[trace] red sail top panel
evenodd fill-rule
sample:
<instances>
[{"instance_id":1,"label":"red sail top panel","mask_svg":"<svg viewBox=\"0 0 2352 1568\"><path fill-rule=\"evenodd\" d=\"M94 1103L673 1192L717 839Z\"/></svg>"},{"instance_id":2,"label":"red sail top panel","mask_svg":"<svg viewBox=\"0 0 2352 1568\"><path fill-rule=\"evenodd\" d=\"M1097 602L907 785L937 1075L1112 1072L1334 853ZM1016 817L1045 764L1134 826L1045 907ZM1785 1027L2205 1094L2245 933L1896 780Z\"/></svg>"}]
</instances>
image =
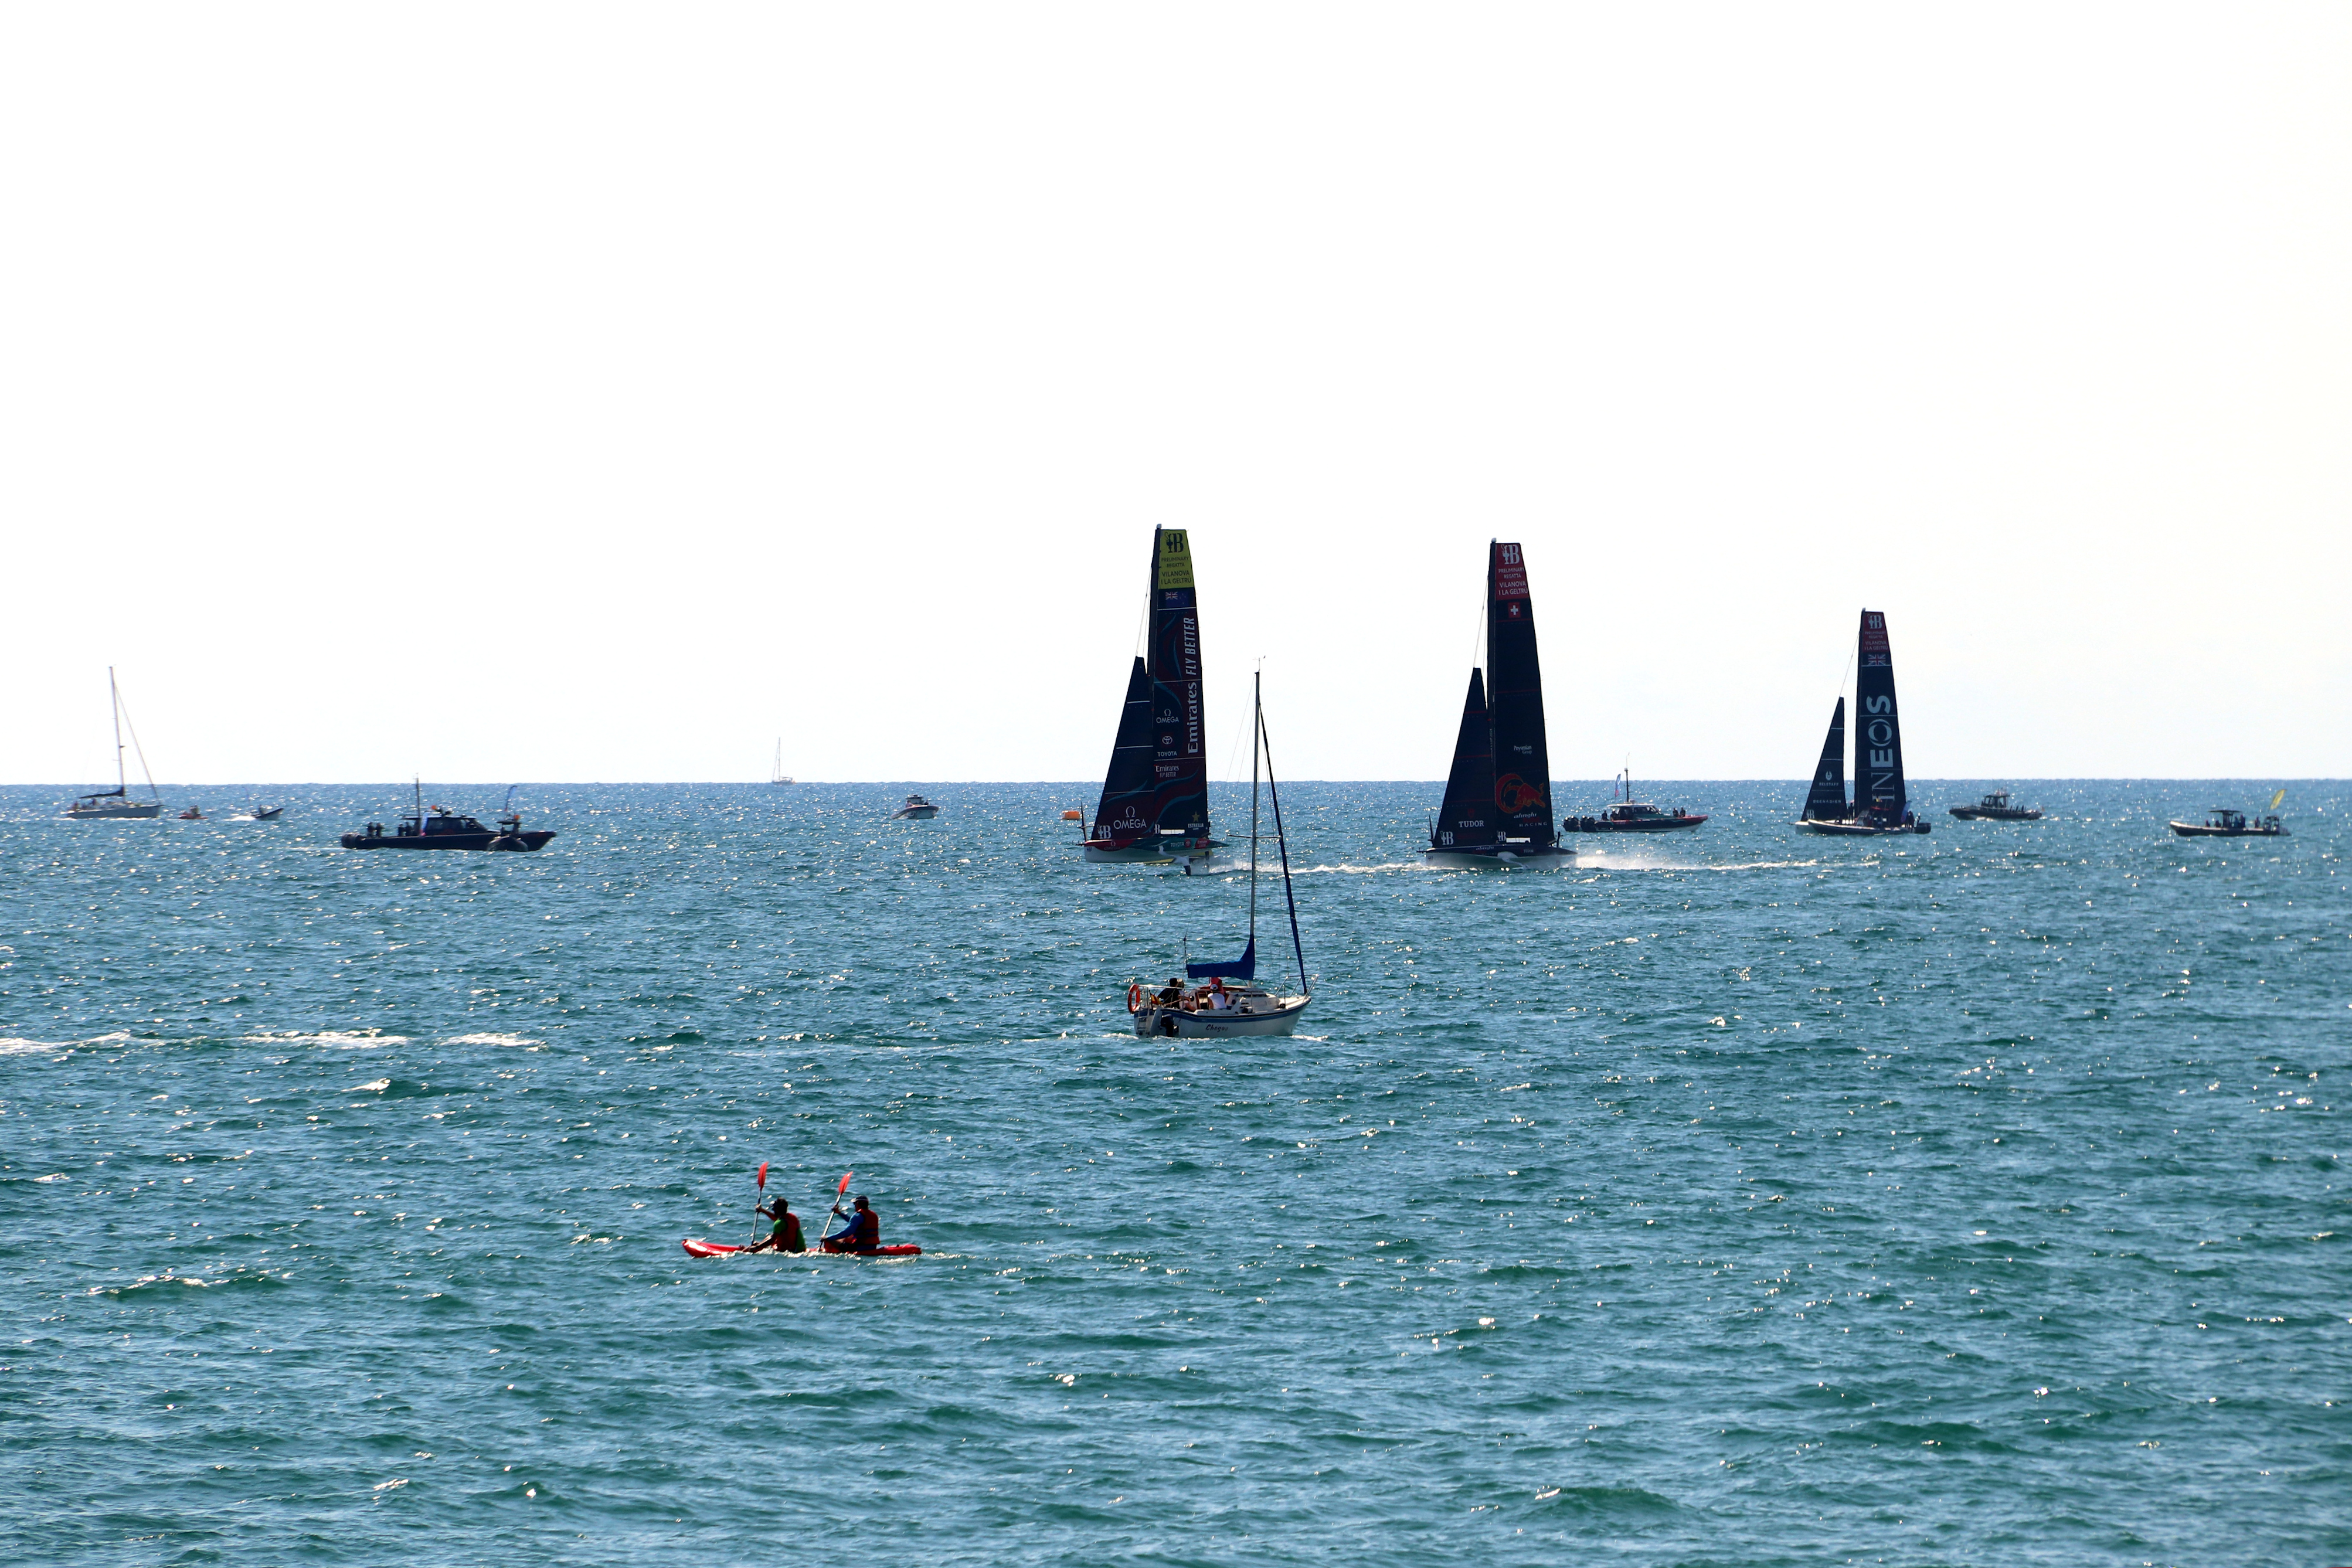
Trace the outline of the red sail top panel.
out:
<instances>
[{"instance_id":1,"label":"red sail top panel","mask_svg":"<svg viewBox=\"0 0 2352 1568\"><path fill-rule=\"evenodd\" d=\"M1530 597L1520 544L1497 542L1495 546L1492 559L1494 599L1497 601L1526 600Z\"/></svg>"}]
</instances>

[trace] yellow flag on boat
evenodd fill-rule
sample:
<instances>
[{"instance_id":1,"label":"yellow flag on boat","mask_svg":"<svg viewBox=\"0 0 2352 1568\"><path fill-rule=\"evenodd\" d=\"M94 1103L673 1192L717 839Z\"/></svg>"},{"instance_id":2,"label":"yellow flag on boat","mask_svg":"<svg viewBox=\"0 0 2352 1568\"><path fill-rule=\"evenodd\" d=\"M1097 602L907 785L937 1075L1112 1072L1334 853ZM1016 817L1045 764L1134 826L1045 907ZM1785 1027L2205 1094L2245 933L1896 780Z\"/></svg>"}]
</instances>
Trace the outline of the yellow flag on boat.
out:
<instances>
[{"instance_id":1,"label":"yellow flag on boat","mask_svg":"<svg viewBox=\"0 0 2352 1568\"><path fill-rule=\"evenodd\" d=\"M2274 795L2267 810L2275 812L2285 796L2286 791L2283 787Z\"/></svg>"}]
</instances>

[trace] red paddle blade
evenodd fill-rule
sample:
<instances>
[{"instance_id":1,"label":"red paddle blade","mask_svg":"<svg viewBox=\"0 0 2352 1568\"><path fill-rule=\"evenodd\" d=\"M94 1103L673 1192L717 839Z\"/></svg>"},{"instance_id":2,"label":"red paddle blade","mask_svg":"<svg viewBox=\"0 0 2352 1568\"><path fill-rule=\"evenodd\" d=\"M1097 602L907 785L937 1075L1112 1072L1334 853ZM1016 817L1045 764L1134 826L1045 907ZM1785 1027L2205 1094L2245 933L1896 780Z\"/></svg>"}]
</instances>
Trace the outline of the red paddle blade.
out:
<instances>
[{"instance_id":1,"label":"red paddle blade","mask_svg":"<svg viewBox=\"0 0 2352 1568\"><path fill-rule=\"evenodd\" d=\"M756 1179L758 1187L763 1191L765 1179L769 1167L769 1162L762 1162L759 1167Z\"/></svg>"},{"instance_id":2,"label":"red paddle blade","mask_svg":"<svg viewBox=\"0 0 2352 1568\"><path fill-rule=\"evenodd\" d=\"M836 1197L845 1192L854 1175L854 1170L845 1173L838 1185L836 1190Z\"/></svg>"}]
</instances>

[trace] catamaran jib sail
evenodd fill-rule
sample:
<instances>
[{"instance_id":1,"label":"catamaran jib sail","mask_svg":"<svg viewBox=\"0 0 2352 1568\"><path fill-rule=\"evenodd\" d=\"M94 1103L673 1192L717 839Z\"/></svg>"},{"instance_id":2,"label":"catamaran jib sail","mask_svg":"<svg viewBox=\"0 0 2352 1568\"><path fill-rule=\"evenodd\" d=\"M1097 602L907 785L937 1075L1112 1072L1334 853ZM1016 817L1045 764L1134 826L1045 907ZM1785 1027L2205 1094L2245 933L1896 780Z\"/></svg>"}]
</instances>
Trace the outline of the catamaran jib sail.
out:
<instances>
[{"instance_id":1,"label":"catamaran jib sail","mask_svg":"<svg viewBox=\"0 0 2352 1568\"><path fill-rule=\"evenodd\" d=\"M1864 820L1902 821L1907 806L1899 723L1890 648L1884 613L1864 610L1861 613L1856 674L1855 812Z\"/></svg>"},{"instance_id":2,"label":"catamaran jib sail","mask_svg":"<svg viewBox=\"0 0 2352 1568\"><path fill-rule=\"evenodd\" d=\"M1134 664L1105 787L1087 842L1090 852L1156 852L1165 843L1190 841L1205 845L1209 833L1205 730L1197 601L1186 529L1155 528L1150 579L1147 653Z\"/></svg>"},{"instance_id":3,"label":"catamaran jib sail","mask_svg":"<svg viewBox=\"0 0 2352 1568\"><path fill-rule=\"evenodd\" d=\"M1496 843L1493 740L1482 673L1475 668L1471 673L1455 748L1438 821L1433 830L1433 849L1491 850Z\"/></svg>"},{"instance_id":4,"label":"catamaran jib sail","mask_svg":"<svg viewBox=\"0 0 2352 1568\"><path fill-rule=\"evenodd\" d=\"M1843 693L1838 698L1801 820L1812 821L1846 821L1853 815L1846 793L1844 768L1846 711Z\"/></svg>"},{"instance_id":5,"label":"catamaran jib sail","mask_svg":"<svg viewBox=\"0 0 2352 1568\"><path fill-rule=\"evenodd\" d=\"M1090 836L1094 841L1130 841L1150 836L1154 824L1147 814L1151 808L1155 779L1156 729L1153 721L1153 689L1145 659L1137 656L1133 662L1118 728Z\"/></svg>"}]
</instances>

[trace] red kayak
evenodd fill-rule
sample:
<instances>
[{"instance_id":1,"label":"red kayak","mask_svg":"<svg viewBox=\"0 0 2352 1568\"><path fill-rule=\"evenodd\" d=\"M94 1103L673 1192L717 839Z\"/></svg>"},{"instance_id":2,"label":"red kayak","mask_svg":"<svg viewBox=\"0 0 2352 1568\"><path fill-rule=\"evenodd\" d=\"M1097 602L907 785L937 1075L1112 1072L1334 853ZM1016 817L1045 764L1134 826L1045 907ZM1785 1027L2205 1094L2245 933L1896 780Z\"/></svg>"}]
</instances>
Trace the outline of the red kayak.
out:
<instances>
[{"instance_id":1,"label":"red kayak","mask_svg":"<svg viewBox=\"0 0 2352 1568\"><path fill-rule=\"evenodd\" d=\"M887 1246L860 1251L823 1243L814 1250L859 1257L919 1257L922 1249L912 1244ZM687 1239L681 1244L689 1256L699 1259L729 1256L748 1251L746 1247L707 1241L699 1239Z\"/></svg>"}]
</instances>

